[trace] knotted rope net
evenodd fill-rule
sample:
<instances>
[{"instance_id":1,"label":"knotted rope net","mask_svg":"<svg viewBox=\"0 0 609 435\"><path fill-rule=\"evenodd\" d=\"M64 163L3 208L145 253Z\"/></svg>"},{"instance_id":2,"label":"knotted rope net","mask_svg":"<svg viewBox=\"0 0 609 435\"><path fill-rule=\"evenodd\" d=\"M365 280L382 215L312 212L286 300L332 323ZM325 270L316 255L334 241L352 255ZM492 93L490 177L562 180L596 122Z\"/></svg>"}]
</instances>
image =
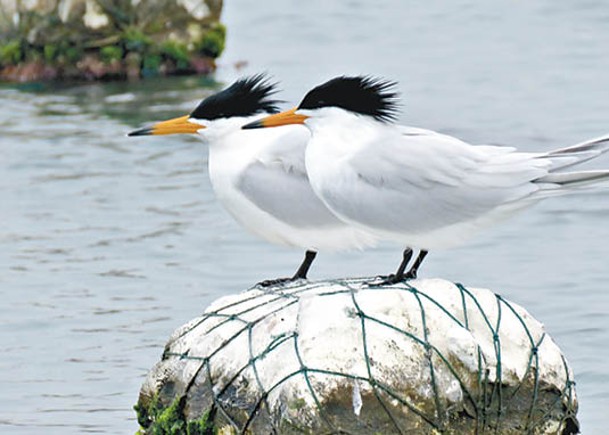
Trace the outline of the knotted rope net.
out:
<instances>
[{"instance_id":1,"label":"knotted rope net","mask_svg":"<svg viewBox=\"0 0 609 435\"><path fill-rule=\"evenodd\" d=\"M159 423L171 408L175 418L172 424L187 433L211 433L221 427L229 433L390 433L401 434L454 433L497 434L578 433L577 405L572 374L562 354L540 324L522 308L493 293L439 280L424 280L371 288L364 278L315 283L297 284L275 289L255 289L216 301L203 315L178 329L168 343L161 362L152 370L139 398L139 420L145 433L163 433Z\"/></svg>"}]
</instances>

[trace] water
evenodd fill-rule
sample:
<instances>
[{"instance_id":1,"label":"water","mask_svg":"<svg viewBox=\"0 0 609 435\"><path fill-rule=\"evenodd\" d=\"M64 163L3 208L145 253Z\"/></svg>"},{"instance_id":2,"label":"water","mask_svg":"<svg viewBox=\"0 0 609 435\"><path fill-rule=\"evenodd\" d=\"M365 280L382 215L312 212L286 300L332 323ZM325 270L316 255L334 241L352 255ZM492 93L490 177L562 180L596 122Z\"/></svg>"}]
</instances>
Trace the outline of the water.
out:
<instances>
[{"instance_id":1,"label":"water","mask_svg":"<svg viewBox=\"0 0 609 435\"><path fill-rule=\"evenodd\" d=\"M609 59L605 53L609 42L609 7L600 1L507 3L451 2L356 1L342 2L275 0L262 2L227 1L224 18L229 30L228 47L214 80L186 78L52 88L0 88L0 343L0 433L134 433L137 427L132 409L144 374L157 361L170 331L201 312L214 297L243 289L257 281L292 273L303 253L270 246L241 230L215 202L206 174L206 148L193 137L125 138L124 134L141 123L186 114L199 99L243 73L269 71L282 82L288 104L295 104L309 87L340 73L372 73L399 80L405 103L401 122L443 131L473 142L512 144L527 150L545 150L609 132ZM606 191L550 200L458 249L431 254L421 273L491 288L523 306L542 321L564 351L575 372L583 433L604 433L609 402L609 266L609 195ZM389 245L363 253L320 255L310 275L313 279L390 272L400 260L400 247ZM232 65L244 59L250 65L239 72Z\"/></svg>"}]
</instances>

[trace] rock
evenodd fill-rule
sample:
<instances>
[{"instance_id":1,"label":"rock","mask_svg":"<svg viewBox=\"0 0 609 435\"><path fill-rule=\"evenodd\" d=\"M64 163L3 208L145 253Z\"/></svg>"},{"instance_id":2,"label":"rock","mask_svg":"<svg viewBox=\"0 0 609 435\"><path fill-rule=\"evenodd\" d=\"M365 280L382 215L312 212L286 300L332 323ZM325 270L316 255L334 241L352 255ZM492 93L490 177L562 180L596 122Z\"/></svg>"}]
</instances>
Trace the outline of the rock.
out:
<instances>
[{"instance_id":1,"label":"rock","mask_svg":"<svg viewBox=\"0 0 609 435\"><path fill-rule=\"evenodd\" d=\"M38 66L53 68L53 78L101 79L134 77L134 67L129 62L130 54L139 56L140 61L137 67L137 77L143 75L196 73L200 71L211 72L215 67L214 59L223 52L225 39L225 28L219 21L223 0L31 0L26 1L0 0L0 79L18 81L47 79L49 73ZM31 73L41 71L38 75Z\"/></svg>"},{"instance_id":2,"label":"rock","mask_svg":"<svg viewBox=\"0 0 609 435\"><path fill-rule=\"evenodd\" d=\"M211 304L204 314L176 330L167 344L161 360L149 373L143 385L136 408L143 433L185 433L274 433L427 434L434 433L457 434L567 434L578 433L577 404L572 371L554 341L525 309L485 289L469 289L440 279L418 280L392 286L369 287L362 278L322 282L303 282L271 289L253 288L243 293L222 297Z\"/></svg>"}]
</instances>

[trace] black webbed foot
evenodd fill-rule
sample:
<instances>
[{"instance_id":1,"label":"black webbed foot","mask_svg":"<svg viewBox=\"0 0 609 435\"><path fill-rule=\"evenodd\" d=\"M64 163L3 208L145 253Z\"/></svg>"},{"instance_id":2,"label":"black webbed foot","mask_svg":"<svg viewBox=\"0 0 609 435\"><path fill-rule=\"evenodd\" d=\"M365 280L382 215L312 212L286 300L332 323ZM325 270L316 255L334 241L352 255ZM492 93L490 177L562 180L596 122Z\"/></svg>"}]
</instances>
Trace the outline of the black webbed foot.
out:
<instances>
[{"instance_id":1,"label":"black webbed foot","mask_svg":"<svg viewBox=\"0 0 609 435\"><path fill-rule=\"evenodd\" d=\"M403 253L403 259L396 273L394 274L383 276L377 276L375 280L367 283L368 287L379 287L387 285L391 285L403 282L417 278L417 274L418 270L429 251L421 250L412 267L405 274L406 267L410 261L413 253L412 248L406 248Z\"/></svg>"},{"instance_id":2,"label":"black webbed foot","mask_svg":"<svg viewBox=\"0 0 609 435\"><path fill-rule=\"evenodd\" d=\"M380 287L388 285L391 285L407 281L409 278L405 275L390 274L391 275L380 276L376 277L378 280L373 281L366 283L369 287Z\"/></svg>"},{"instance_id":3,"label":"black webbed foot","mask_svg":"<svg viewBox=\"0 0 609 435\"><path fill-rule=\"evenodd\" d=\"M417 271L415 270L411 270L404 274L402 282L403 281L417 279Z\"/></svg>"},{"instance_id":4,"label":"black webbed foot","mask_svg":"<svg viewBox=\"0 0 609 435\"><path fill-rule=\"evenodd\" d=\"M257 283L256 286L263 287L283 286L284 285L288 283L293 282L303 278L292 277L290 278L281 278L266 280Z\"/></svg>"},{"instance_id":5,"label":"black webbed foot","mask_svg":"<svg viewBox=\"0 0 609 435\"><path fill-rule=\"evenodd\" d=\"M256 286L263 287L268 287L284 285L288 283L303 279L306 280L309 269L317 254L315 251L307 250L305 254L305 258L293 277L289 278L280 278L262 281L257 283Z\"/></svg>"}]
</instances>

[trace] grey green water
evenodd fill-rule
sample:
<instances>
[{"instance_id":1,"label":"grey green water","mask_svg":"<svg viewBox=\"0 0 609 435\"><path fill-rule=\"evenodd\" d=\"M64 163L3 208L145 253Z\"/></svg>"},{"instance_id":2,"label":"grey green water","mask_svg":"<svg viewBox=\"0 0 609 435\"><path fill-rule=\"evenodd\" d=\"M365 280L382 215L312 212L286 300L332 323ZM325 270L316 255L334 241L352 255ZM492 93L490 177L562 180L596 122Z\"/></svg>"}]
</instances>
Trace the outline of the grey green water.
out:
<instances>
[{"instance_id":1,"label":"grey green water","mask_svg":"<svg viewBox=\"0 0 609 435\"><path fill-rule=\"evenodd\" d=\"M185 78L62 87L0 88L0 433L22 434L133 433L137 427L132 409L144 373L158 360L165 340L176 327L200 313L214 297L244 289L258 280L290 274L301 259L301 252L274 247L243 232L215 202L206 171L206 148L194 138L126 138L124 133L143 122L181 115L191 110L196 101L242 74L268 71L284 83L286 106L297 102L307 88L339 73L372 73L399 80L404 100L403 123L440 130L473 142L508 144L531 150L545 150L609 132L609 5L602 1L472 2L346 1L342 2L279 0L256 2L227 0L224 19L229 29L228 47L214 80ZM489 288L522 305L541 321L564 351L575 372L583 433L605 434L609 419L609 189L548 201L462 247L431 254L421 273ZM400 246L387 245L364 253L320 254L311 278L375 274L392 271L400 258ZM239 72L232 65L244 59L250 64Z\"/></svg>"}]
</instances>

